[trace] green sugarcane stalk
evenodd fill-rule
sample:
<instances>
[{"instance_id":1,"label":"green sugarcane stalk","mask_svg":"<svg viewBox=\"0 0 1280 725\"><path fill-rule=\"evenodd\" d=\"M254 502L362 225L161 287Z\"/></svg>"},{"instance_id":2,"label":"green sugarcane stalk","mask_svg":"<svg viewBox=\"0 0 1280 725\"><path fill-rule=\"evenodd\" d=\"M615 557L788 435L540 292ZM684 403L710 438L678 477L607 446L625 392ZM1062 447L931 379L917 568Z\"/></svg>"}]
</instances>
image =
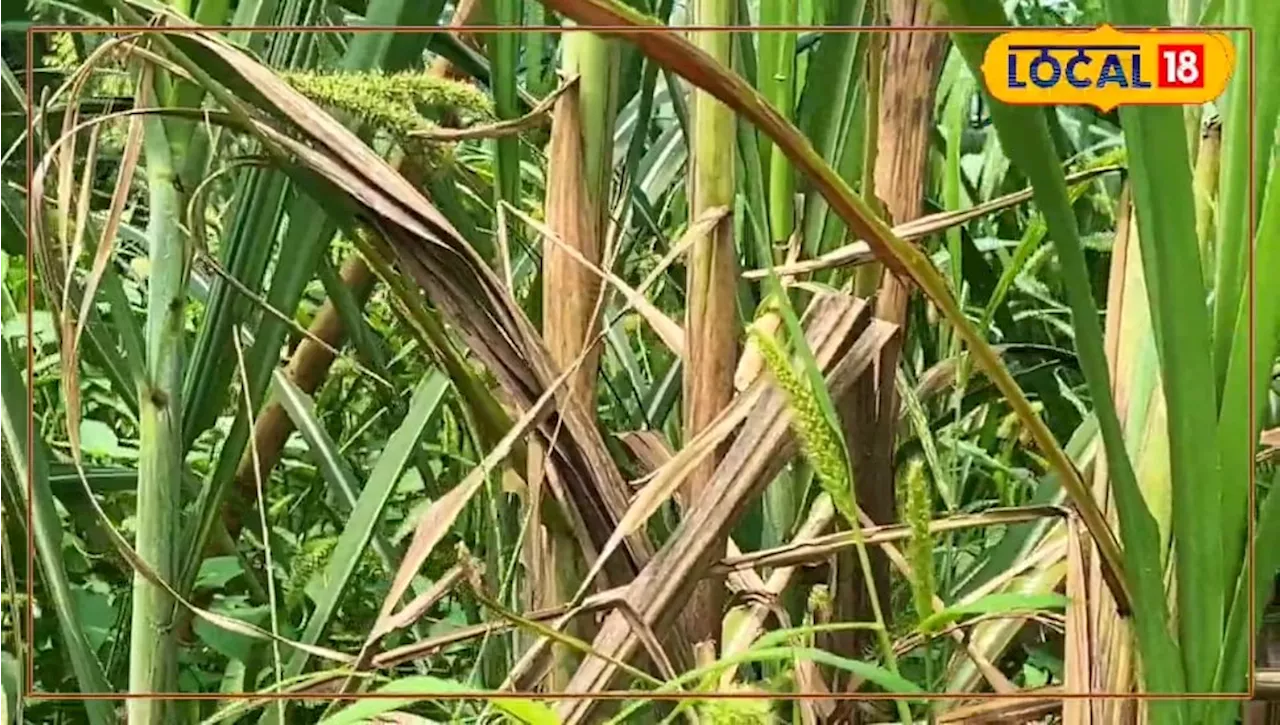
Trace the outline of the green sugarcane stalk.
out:
<instances>
[{"instance_id":1,"label":"green sugarcane stalk","mask_svg":"<svg viewBox=\"0 0 1280 725\"><path fill-rule=\"evenodd\" d=\"M689 354L684 369L684 434L687 441L709 425L732 400L734 371L737 355L737 260L733 234L733 220L726 219L690 249L688 267L686 324ZM714 208L734 206L737 126L738 120L732 110L709 93L698 88L692 92L693 137L690 158L690 219L700 218ZM691 642L719 639L724 588L713 580L700 583L683 622ZM736 0L696 0L691 6L694 25L723 26L735 23ZM726 67L732 64L733 35L726 32L691 32L691 41ZM685 483L689 501L694 501L710 481L718 461L713 456L696 469Z\"/></svg>"},{"instance_id":2,"label":"green sugarcane stalk","mask_svg":"<svg viewBox=\"0 0 1280 725\"><path fill-rule=\"evenodd\" d=\"M789 120L793 119L795 103L795 56L796 34L792 32L779 32L765 29L761 33L762 52L766 40L771 41L771 54L761 53L761 89L772 105ZM776 243L788 240L794 227L795 177L785 153L765 137L768 149L769 215L772 241ZM799 19L799 9L795 0L776 0L762 6L762 12L768 15L763 19L765 25L796 25ZM763 67L766 61L770 67Z\"/></svg>"},{"instance_id":3,"label":"green sugarcane stalk","mask_svg":"<svg viewBox=\"0 0 1280 725\"><path fill-rule=\"evenodd\" d=\"M796 33L787 31L773 31L763 26L759 35L758 85L765 96L789 120L794 120L796 87L795 68ZM770 230L770 242L776 245L786 243L791 237L795 228L795 213L794 209L796 188L794 172L784 153L766 136L761 136L760 146L766 152L762 160L768 167L768 218ZM775 545L783 543L795 522L803 502L804 478L781 477L767 488L764 495L768 529L773 537L769 541ZM799 19L799 10L795 0L778 0L761 5L761 26L796 25Z\"/></svg>"},{"instance_id":4,"label":"green sugarcane stalk","mask_svg":"<svg viewBox=\"0 0 1280 725\"><path fill-rule=\"evenodd\" d=\"M164 580L174 581L178 563L177 539L183 460L181 431L182 350L186 287L189 257L185 238L177 223L182 205L167 134L162 120L149 117L145 122L144 147L149 195L148 236L150 269L147 296L147 319L145 329L146 369L137 394L140 402L140 455L137 494L136 551ZM133 597L129 686L131 692L173 692L176 688L176 640L173 625L176 604L165 590L135 574ZM128 701L128 721L135 725L158 725L166 721L165 701L152 699L135 699Z\"/></svg>"},{"instance_id":5,"label":"green sugarcane stalk","mask_svg":"<svg viewBox=\"0 0 1280 725\"><path fill-rule=\"evenodd\" d=\"M592 196L598 231L605 232L613 156L612 148L615 125L619 76L619 56L616 42L593 33L570 33L563 39L564 49L563 63L565 72L579 75L578 95L582 121L582 139L588 190Z\"/></svg>"}]
</instances>

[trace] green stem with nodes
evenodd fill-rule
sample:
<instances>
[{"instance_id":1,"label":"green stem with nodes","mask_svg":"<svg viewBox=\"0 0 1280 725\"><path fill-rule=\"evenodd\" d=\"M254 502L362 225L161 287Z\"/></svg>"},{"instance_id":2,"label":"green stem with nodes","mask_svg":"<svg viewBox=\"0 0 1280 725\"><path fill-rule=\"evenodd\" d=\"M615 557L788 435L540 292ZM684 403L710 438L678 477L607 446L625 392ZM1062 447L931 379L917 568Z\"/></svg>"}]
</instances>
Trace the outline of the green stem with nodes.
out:
<instances>
[{"instance_id":1,"label":"green stem with nodes","mask_svg":"<svg viewBox=\"0 0 1280 725\"><path fill-rule=\"evenodd\" d=\"M161 118L145 119L144 148L150 200L148 230L150 271L145 338L146 374L137 393L140 404L140 453L137 498L136 551L163 580L174 580L177 568L177 541L183 460L181 429L182 346L188 258L185 239L177 222L181 206L168 138ZM131 692L170 692L176 689L176 638L174 628L174 601L167 591L136 574L133 593L129 688ZM155 699L128 700L128 722L140 725L158 725L167 721L165 701ZM140 88L149 93L151 74L143 71Z\"/></svg>"},{"instance_id":2,"label":"green stem with nodes","mask_svg":"<svg viewBox=\"0 0 1280 725\"><path fill-rule=\"evenodd\" d=\"M733 376L737 361L737 253L732 219L725 218L704 238L696 242L688 252L686 321L687 351L683 369L683 439L690 440L710 425L733 398ZM689 219L697 219L714 208L734 206L738 121L731 109L710 93L694 88L691 94L692 126L689 141ZM725 586L717 578L700 582L682 616L680 625L691 644L721 638ZM736 14L736 0L697 0L689 5L694 25L733 25ZM733 49L732 33L697 31L690 33L690 41L726 67L732 66ZM690 501L694 501L710 484L719 456L711 455L691 472L683 487ZM770 258L767 244L762 260Z\"/></svg>"}]
</instances>

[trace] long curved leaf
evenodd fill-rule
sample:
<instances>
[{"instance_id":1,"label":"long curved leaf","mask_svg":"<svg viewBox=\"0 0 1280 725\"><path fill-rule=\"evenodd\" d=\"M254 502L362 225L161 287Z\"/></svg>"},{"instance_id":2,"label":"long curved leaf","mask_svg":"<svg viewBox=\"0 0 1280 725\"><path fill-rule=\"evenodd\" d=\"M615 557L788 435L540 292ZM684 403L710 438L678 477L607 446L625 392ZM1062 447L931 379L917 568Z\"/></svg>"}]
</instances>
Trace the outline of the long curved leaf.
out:
<instances>
[{"instance_id":1,"label":"long curved leaf","mask_svg":"<svg viewBox=\"0 0 1280 725\"><path fill-rule=\"evenodd\" d=\"M1036 200L1047 221L1048 228L1067 279L1066 290L1072 313L1077 351L1103 439L1109 475L1113 481L1130 584L1135 597L1134 612L1139 642L1144 656L1148 685L1155 692L1182 692L1186 687L1178 652L1168 628L1158 529L1139 488L1114 401L1098 309L1090 291L1090 277L1060 162L1057 157L1042 108L1012 106L988 99L999 138L1011 161L1030 179ZM1008 22L998 2L948 2L949 13L955 21L992 26ZM978 75L991 34L957 33L954 40L974 73Z\"/></svg>"},{"instance_id":2,"label":"long curved leaf","mask_svg":"<svg viewBox=\"0 0 1280 725\"><path fill-rule=\"evenodd\" d=\"M804 173L853 233L864 239L888 269L917 283L966 342L977 361L1006 398L1057 473L1097 545L1116 599L1126 606L1131 600L1123 572L1124 564L1118 543L1081 477L989 344L962 312L947 282L921 250L896 236L885 222L877 217L830 165L824 162L807 139L740 76L728 70L684 38L669 33L645 32L658 24L650 18L609 0L541 0L544 4L583 25L610 28L604 32L622 36L656 62L672 70L713 95L757 126L783 151L799 172Z\"/></svg>"},{"instance_id":3,"label":"long curved leaf","mask_svg":"<svg viewBox=\"0 0 1280 725\"><path fill-rule=\"evenodd\" d=\"M43 441L36 440L32 458L27 458L28 442L27 388L14 361L9 345L5 344L0 349L0 387L3 393L3 441L7 460L11 462L14 475L11 480L6 474L5 487L12 485L21 492L14 500L26 502L28 490L34 495L30 504L33 515L29 525L34 527L35 557L48 590L48 607L55 615L62 635L61 642L65 648L81 692L112 692L100 665L85 636L75 598L62 561L62 527L48 480L48 465ZM85 700L86 713L92 725L106 725L115 719L111 704L104 700Z\"/></svg>"}]
</instances>

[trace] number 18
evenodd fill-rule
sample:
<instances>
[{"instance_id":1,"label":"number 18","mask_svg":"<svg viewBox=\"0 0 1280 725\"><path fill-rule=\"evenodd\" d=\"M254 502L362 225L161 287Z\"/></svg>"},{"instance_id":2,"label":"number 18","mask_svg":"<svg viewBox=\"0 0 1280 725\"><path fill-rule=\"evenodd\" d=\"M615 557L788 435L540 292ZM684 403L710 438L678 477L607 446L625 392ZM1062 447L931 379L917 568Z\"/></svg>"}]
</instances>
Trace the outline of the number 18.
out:
<instances>
[{"instance_id":1,"label":"number 18","mask_svg":"<svg viewBox=\"0 0 1280 725\"><path fill-rule=\"evenodd\" d=\"M1203 46L1160 46L1159 55L1163 63L1162 71L1160 75L1160 85L1166 87L1203 87Z\"/></svg>"}]
</instances>

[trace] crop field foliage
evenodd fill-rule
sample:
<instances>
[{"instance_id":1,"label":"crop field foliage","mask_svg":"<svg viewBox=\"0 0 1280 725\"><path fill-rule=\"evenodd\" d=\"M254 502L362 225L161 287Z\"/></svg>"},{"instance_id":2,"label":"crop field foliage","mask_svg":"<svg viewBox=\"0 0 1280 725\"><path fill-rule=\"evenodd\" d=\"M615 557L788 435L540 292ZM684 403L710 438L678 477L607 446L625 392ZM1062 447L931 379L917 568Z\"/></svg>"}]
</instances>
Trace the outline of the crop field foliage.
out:
<instances>
[{"instance_id":1,"label":"crop field foliage","mask_svg":"<svg viewBox=\"0 0 1280 725\"><path fill-rule=\"evenodd\" d=\"M1259 0L456 0L40 0L4 11L2 172L3 646L3 723L293 723L880 722L1233 723L1274 636L1280 563L1280 294L1280 187L1275 184L1280 87L1255 81L1280 72L1280 17ZM989 31L835 31L822 26L1097 25L1230 26L1240 60L1224 95L1204 107L1010 107L987 96L979 78ZM78 698L82 693L165 693L175 698ZM662 25L745 26L736 32L661 29Z\"/></svg>"}]
</instances>

